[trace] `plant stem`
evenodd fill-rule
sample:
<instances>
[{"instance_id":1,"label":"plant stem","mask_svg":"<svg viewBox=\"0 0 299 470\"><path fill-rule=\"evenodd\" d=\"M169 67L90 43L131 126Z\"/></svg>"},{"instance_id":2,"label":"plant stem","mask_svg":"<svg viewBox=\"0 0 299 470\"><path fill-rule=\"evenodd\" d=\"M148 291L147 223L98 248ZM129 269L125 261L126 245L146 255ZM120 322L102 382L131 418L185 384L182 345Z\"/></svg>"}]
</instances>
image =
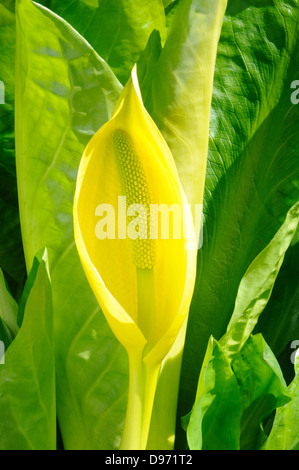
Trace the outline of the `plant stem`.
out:
<instances>
[{"instance_id":1,"label":"plant stem","mask_svg":"<svg viewBox=\"0 0 299 470\"><path fill-rule=\"evenodd\" d=\"M143 387L142 358L142 353L140 356L137 354L129 357L129 391L127 408L125 424L120 447L121 450L139 450L141 445L142 412L142 391Z\"/></svg>"},{"instance_id":2,"label":"plant stem","mask_svg":"<svg viewBox=\"0 0 299 470\"><path fill-rule=\"evenodd\" d=\"M143 355L144 351L134 351L129 358L129 366L130 370L129 379L129 393L125 426L122 438L121 449L132 450L145 450L147 443L150 426L153 405L156 388L159 369L159 365L154 366L143 362ZM151 269L141 269L137 268L138 311L138 325L149 343L153 343L156 332L156 315L155 298L154 271Z\"/></svg>"},{"instance_id":3,"label":"plant stem","mask_svg":"<svg viewBox=\"0 0 299 470\"><path fill-rule=\"evenodd\" d=\"M130 373L129 380L129 392L126 419L120 449L123 450L145 450L147 443L150 426L152 411L156 388L159 370L159 366L150 366L144 363L141 356L133 355L129 360Z\"/></svg>"},{"instance_id":4,"label":"plant stem","mask_svg":"<svg viewBox=\"0 0 299 470\"><path fill-rule=\"evenodd\" d=\"M154 401L155 394L156 390L158 377L160 366L151 366L144 364L145 373L144 382L143 407L142 419L141 440L141 450L145 450L147 445L148 438L150 427L151 420Z\"/></svg>"}]
</instances>

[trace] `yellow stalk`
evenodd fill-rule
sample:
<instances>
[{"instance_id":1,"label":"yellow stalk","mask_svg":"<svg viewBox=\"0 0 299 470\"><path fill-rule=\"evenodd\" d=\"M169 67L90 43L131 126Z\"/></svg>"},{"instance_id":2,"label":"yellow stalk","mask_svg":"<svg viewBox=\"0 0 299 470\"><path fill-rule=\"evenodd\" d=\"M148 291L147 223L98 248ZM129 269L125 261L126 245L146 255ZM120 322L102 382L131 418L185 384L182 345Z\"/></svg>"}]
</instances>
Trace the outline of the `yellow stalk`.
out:
<instances>
[{"instance_id":1,"label":"yellow stalk","mask_svg":"<svg viewBox=\"0 0 299 470\"><path fill-rule=\"evenodd\" d=\"M146 449L151 419L153 405L157 383L159 370L160 366L150 366L145 364L141 355L132 355L129 359L129 392L126 417L125 424L120 447L121 450L144 450Z\"/></svg>"},{"instance_id":2,"label":"yellow stalk","mask_svg":"<svg viewBox=\"0 0 299 470\"><path fill-rule=\"evenodd\" d=\"M141 444L142 420L143 408L143 378L142 355L134 354L129 355L129 390L127 407L126 418L121 442L120 449L123 450L141 450Z\"/></svg>"},{"instance_id":3,"label":"yellow stalk","mask_svg":"<svg viewBox=\"0 0 299 470\"><path fill-rule=\"evenodd\" d=\"M129 367L130 371L129 384L129 393L127 411L124 431L122 436L121 449L136 450L142 450L146 449L154 399L159 369L158 366L150 366L144 363L143 358L143 351L138 354L133 354L129 359ZM140 329L146 336L150 342L154 341L155 334L156 318L154 275L153 269L146 269L136 268L137 276L138 322Z\"/></svg>"}]
</instances>

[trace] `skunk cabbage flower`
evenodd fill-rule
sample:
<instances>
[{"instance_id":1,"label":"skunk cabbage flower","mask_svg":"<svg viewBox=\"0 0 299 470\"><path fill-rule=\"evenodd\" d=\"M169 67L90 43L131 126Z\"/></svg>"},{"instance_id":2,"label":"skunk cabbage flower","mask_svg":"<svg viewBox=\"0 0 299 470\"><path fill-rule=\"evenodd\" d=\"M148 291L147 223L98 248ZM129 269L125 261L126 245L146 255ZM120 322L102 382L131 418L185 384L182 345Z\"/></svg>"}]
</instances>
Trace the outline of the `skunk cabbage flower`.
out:
<instances>
[{"instance_id":1,"label":"skunk cabbage flower","mask_svg":"<svg viewBox=\"0 0 299 470\"><path fill-rule=\"evenodd\" d=\"M170 350L188 314L195 281L196 265L195 233L191 211L182 188L171 153L161 134L142 104L135 65L130 78L119 99L111 119L94 136L86 147L79 168L74 205L74 225L75 239L81 262L91 287L114 334L125 348L129 358L130 378L127 414L121 447L125 449L145 449L147 440L158 375L161 363Z\"/></svg>"}]
</instances>

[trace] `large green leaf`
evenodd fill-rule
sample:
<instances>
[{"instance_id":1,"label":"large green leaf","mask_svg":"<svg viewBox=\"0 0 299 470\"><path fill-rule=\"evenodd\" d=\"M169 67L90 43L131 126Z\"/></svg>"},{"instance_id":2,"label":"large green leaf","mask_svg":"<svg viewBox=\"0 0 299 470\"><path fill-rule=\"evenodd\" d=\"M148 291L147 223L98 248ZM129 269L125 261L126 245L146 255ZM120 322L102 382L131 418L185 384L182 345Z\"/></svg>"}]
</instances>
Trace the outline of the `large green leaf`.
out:
<instances>
[{"instance_id":1,"label":"large green leaf","mask_svg":"<svg viewBox=\"0 0 299 470\"><path fill-rule=\"evenodd\" d=\"M46 251L40 262L34 285L32 287L26 304L24 322L15 339L9 347L5 354L5 364L0 364L0 450L50 450L56 448L56 422L54 352L51 288L47 264Z\"/></svg>"},{"instance_id":2,"label":"large green leaf","mask_svg":"<svg viewBox=\"0 0 299 470\"><path fill-rule=\"evenodd\" d=\"M9 275L16 282L11 283L13 288L15 283L22 284L25 273L24 258L22 248L19 219L15 171L15 153L14 130L14 76L15 54L15 17L14 12L15 4L15 0L1 0L0 3L0 79L4 84L4 104L0 103L0 265Z\"/></svg>"},{"instance_id":3,"label":"large green leaf","mask_svg":"<svg viewBox=\"0 0 299 470\"><path fill-rule=\"evenodd\" d=\"M299 106L293 106L290 100L290 84L299 74L298 24L299 8L297 0L282 2L248 0L240 2L229 1L220 40L216 65L210 128L210 144L204 204L204 227L203 246L198 255L198 273L195 291L190 313L182 372L179 416L186 415L194 400L198 376L208 340L211 334L218 340L224 334L233 311L235 300L240 282L249 265L271 240L284 220L289 209L298 199L299 174L298 159L299 137Z\"/></svg>"},{"instance_id":4,"label":"large green leaf","mask_svg":"<svg viewBox=\"0 0 299 470\"><path fill-rule=\"evenodd\" d=\"M239 353L231 360L225 351L215 339L210 338L200 374L195 401L188 419L184 418L189 448L200 450L204 449L215 450L259 449L267 437L262 428L264 420L270 415L272 411L284 405L290 401L290 396L277 360L260 334L249 338Z\"/></svg>"},{"instance_id":5,"label":"large green leaf","mask_svg":"<svg viewBox=\"0 0 299 470\"><path fill-rule=\"evenodd\" d=\"M273 411L289 402L291 398L279 365L271 350L260 334L249 338L239 354L235 356L232 362L232 368L239 385L242 402L243 411L241 423L240 446L241 450L255 450L260 449L267 437L263 429L263 422Z\"/></svg>"},{"instance_id":6,"label":"large green leaf","mask_svg":"<svg viewBox=\"0 0 299 470\"><path fill-rule=\"evenodd\" d=\"M298 261L299 257L299 229L297 232L290 247L287 252L274 287L272 294L268 303L258 322L255 332L262 331L265 339L275 354L279 361L284 372L285 378L288 384L294 379L294 368L290 358L293 346L299 337L299 281L299 265Z\"/></svg>"},{"instance_id":7,"label":"large green leaf","mask_svg":"<svg viewBox=\"0 0 299 470\"><path fill-rule=\"evenodd\" d=\"M132 68L144 48L151 33L154 29L158 30L164 41L165 37L165 15L162 0L63 0L43 0L42 3L70 23L91 45L108 64L121 82L125 84L129 77Z\"/></svg>"},{"instance_id":8,"label":"large green leaf","mask_svg":"<svg viewBox=\"0 0 299 470\"><path fill-rule=\"evenodd\" d=\"M166 25L167 29L169 29L175 16L177 8L181 2L181 0L165 0L164 5L166 6L165 10L166 20Z\"/></svg>"},{"instance_id":9,"label":"large green leaf","mask_svg":"<svg viewBox=\"0 0 299 470\"><path fill-rule=\"evenodd\" d=\"M241 349L251 334L256 324L270 297L277 276L283 261L285 253L289 246L297 229L299 221L299 202L297 202L289 211L285 221L272 240L265 248L252 262L246 271L241 281L236 298L235 307L225 335L221 338L220 342L227 354L230 358L237 354Z\"/></svg>"},{"instance_id":10,"label":"large green leaf","mask_svg":"<svg viewBox=\"0 0 299 470\"><path fill-rule=\"evenodd\" d=\"M297 359L295 362L296 375L292 383L290 384L289 389L291 396L291 401L277 410L271 432L263 448L265 450L299 450L299 366L298 368L299 360L299 356L297 353Z\"/></svg>"},{"instance_id":11,"label":"large green leaf","mask_svg":"<svg viewBox=\"0 0 299 470\"><path fill-rule=\"evenodd\" d=\"M190 414L182 420L187 433L188 446L192 450L216 450L259 449L268 437L263 430L263 424L266 418L278 407L278 414L282 406L290 406L291 395L288 390L277 360L261 335L260 334L249 337L239 353L232 359L215 339L210 338L200 374L195 401ZM289 434L294 435L294 428Z\"/></svg>"},{"instance_id":12,"label":"large green leaf","mask_svg":"<svg viewBox=\"0 0 299 470\"><path fill-rule=\"evenodd\" d=\"M273 351L278 357L283 354L284 346L291 343L295 339L299 338L299 285L298 281L299 277L299 242L295 237L292 244L288 250L276 281L270 300L260 318L257 326L257 330L263 331L263 336ZM288 356L289 369L289 373L293 374L294 372ZM271 315L271 321L268 320Z\"/></svg>"},{"instance_id":13,"label":"large green leaf","mask_svg":"<svg viewBox=\"0 0 299 470\"><path fill-rule=\"evenodd\" d=\"M21 235L19 215L17 193L17 184L16 177L6 170L0 167L0 265L11 278L10 282L12 289L16 289L19 283L22 287L26 273Z\"/></svg>"},{"instance_id":14,"label":"large green leaf","mask_svg":"<svg viewBox=\"0 0 299 470\"><path fill-rule=\"evenodd\" d=\"M177 9L163 49L157 61L153 75L151 95L145 104L165 138L173 154L182 184L190 204L202 204L202 199L206 168L206 161L208 146L209 123L214 71L217 47L227 0L182 0Z\"/></svg>"},{"instance_id":15,"label":"large green leaf","mask_svg":"<svg viewBox=\"0 0 299 470\"><path fill-rule=\"evenodd\" d=\"M14 71L15 49L15 14L14 16L15 2L12 0L0 0L0 54L1 58L0 67L0 79L4 85L4 104L0 103L0 169L4 168L15 175L14 134Z\"/></svg>"},{"instance_id":16,"label":"large green leaf","mask_svg":"<svg viewBox=\"0 0 299 470\"><path fill-rule=\"evenodd\" d=\"M225 352L214 338L210 338L206 355L200 375L195 402L190 417L187 428L187 437L190 450L239 450L240 426L242 411L241 397L237 380L231 368L230 362Z\"/></svg>"},{"instance_id":17,"label":"large green leaf","mask_svg":"<svg viewBox=\"0 0 299 470\"><path fill-rule=\"evenodd\" d=\"M107 65L80 35L63 20L42 7L33 5L29 0L18 0L17 5L17 59L16 108L17 162L21 223L27 267L31 266L34 253L44 246L48 246L50 270L52 281L55 324L55 342L57 366L57 399L58 417L65 449L109 449L118 447L125 415L128 379L127 356L110 331L86 280L77 255L73 237L72 214L74 192L78 167L84 147L97 129L108 120L122 87Z\"/></svg>"}]
</instances>

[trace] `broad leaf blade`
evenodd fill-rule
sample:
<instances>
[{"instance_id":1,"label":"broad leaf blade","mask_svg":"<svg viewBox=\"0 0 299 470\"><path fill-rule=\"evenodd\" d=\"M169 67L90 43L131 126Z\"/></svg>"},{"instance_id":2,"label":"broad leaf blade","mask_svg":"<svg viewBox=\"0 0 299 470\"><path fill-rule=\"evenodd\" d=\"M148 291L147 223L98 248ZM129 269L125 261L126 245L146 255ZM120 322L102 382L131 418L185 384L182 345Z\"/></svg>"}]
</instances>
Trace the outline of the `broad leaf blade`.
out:
<instances>
[{"instance_id":1,"label":"broad leaf blade","mask_svg":"<svg viewBox=\"0 0 299 470\"><path fill-rule=\"evenodd\" d=\"M67 244L73 241L72 212L72 205L78 165L85 145L100 126L109 118L121 88L119 83L107 65L69 25L42 7L33 6L29 0L18 0L17 16L18 36L16 94L16 117L18 184L22 233L27 269L30 267L35 254L42 246L49 246L50 265L60 257L59 249L61 243ZM45 38L38 30L40 28L48 29L48 34ZM35 160L34 156L40 157Z\"/></svg>"},{"instance_id":2,"label":"broad leaf blade","mask_svg":"<svg viewBox=\"0 0 299 470\"><path fill-rule=\"evenodd\" d=\"M0 79L4 85L4 104L0 102L0 167L4 168L13 175L15 175L15 162L14 139L14 66L15 44L15 17L14 13L15 3L13 0L1 0L0 5L0 53L1 57L0 70Z\"/></svg>"},{"instance_id":3,"label":"broad leaf blade","mask_svg":"<svg viewBox=\"0 0 299 470\"><path fill-rule=\"evenodd\" d=\"M207 359L207 363L203 365L202 372L199 381L196 398L190 417L189 423L187 429L187 437L189 448L192 450L239 450L240 426L240 422L242 411L240 393L237 380L231 368L230 362L228 358L217 341L210 338L208 349L212 348Z\"/></svg>"},{"instance_id":4,"label":"broad leaf blade","mask_svg":"<svg viewBox=\"0 0 299 470\"><path fill-rule=\"evenodd\" d=\"M91 45L97 52L109 65L121 82L125 84L129 77L134 64L143 50L151 33L155 29L160 32L163 42L165 38L165 18L164 9L161 0L115 0L101 0L97 1L83 0L45 0L40 2L52 10L71 24Z\"/></svg>"},{"instance_id":5,"label":"broad leaf blade","mask_svg":"<svg viewBox=\"0 0 299 470\"><path fill-rule=\"evenodd\" d=\"M217 56L211 117L209 154L204 203L204 227L203 246L199 253L197 281L189 318L182 372L179 416L185 415L193 402L200 368L208 340L211 334L218 340L224 335L233 310L239 284L249 265L271 240L283 222L289 209L298 199L299 171L298 162L299 134L299 106L293 106L290 100L290 84L298 74L299 64L297 23L299 12L298 2L290 1L273 5L271 0L260 2L249 0L246 5L230 1L225 17Z\"/></svg>"},{"instance_id":6,"label":"broad leaf blade","mask_svg":"<svg viewBox=\"0 0 299 470\"><path fill-rule=\"evenodd\" d=\"M296 239L295 235L293 242L288 250L276 281L269 301L265 309L260 316L256 331L263 331L263 336L277 357L283 353L285 345L292 343L293 340L299 337L299 324L298 320L299 312L299 265L298 261L299 257L299 243ZM290 363L289 372L293 376L293 368ZM271 321L268 320L271 315Z\"/></svg>"},{"instance_id":7,"label":"broad leaf blade","mask_svg":"<svg viewBox=\"0 0 299 470\"><path fill-rule=\"evenodd\" d=\"M162 51L161 38L159 32L155 30L151 35L145 48L141 55L137 64L137 69L138 79L143 101L146 107L150 108L151 104L152 94L152 82L155 75L158 60Z\"/></svg>"},{"instance_id":8,"label":"broad leaf blade","mask_svg":"<svg viewBox=\"0 0 299 470\"><path fill-rule=\"evenodd\" d=\"M17 319L18 327L21 327L23 320L26 306L31 290L35 283L39 270L40 264L42 261L45 254L43 247L35 256L33 261L32 266L27 278L19 303L17 311Z\"/></svg>"},{"instance_id":9,"label":"broad leaf blade","mask_svg":"<svg viewBox=\"0 0 299 470\"><path fill-rule=\"evenodd\" d=\"M215 61L218 42L227 0L183 0L177 9L162 52L157 62L152 87L151 99L146 104L152 116L165 138L173 154L182 184L189 203L193 205L202 203L208 145L209 123Z\"/></svg>"},{"instance_id":10,"label":"broad leaf blade","mask_svg":"<svg viewBox=\"0 0 299 470\"><path fill-rule=\"evenodd\" d=\"M55 376L54 365L53 326L50 279L48 275L46 254L44 254L37 273L36 279L28 297L23 325L15 339L6 352L5 357L5 364L0 364L0 450L55 450L56 444Z\"/></svg>"},{"instance_id":11,"label":"broad leaf blade","mask_svg":"<svg viewBox=\"0 0 299 470\"><path fill-rule=\"evenodd\" d=\"M2 168L0 168L0 253L0 265L10 277L13 281L10 282L12 288L18 285L22 287L26 275L26 271L22 243L19 217L17 191L17 184L16 177Z\"/></svg>"},{"instance_id":12,"label":"broad leaf blade","mask_svg":"<svg viewBox=\"0 0 299 470\"><path fill-rule=\"evenodd\" d=\"M264 450L299 450L299 378L298 355L297 356L297 364L295 364L296 375L289 387L289 391L291 396L291 401L277 410L272 428L268 439L263 447Z\"/></svg>"},{"instance_id":13,"label":"broad leaf blade","mask_svg":"<svg viewBox=\"0 0 299 470\"><path fill-rule=\"evenodd\" d=\"M282 226L272 240L262 252L255 258L246 271L241 281L236 298L235 307L225 335L221 339L220 343L230 358L237 354L241 349L251 334L257 322L269 299L277 276L283 261L285 253L291 243L298 226L299 220L299 201L289 211L285 221Z\"/></svg>"},{"instance_id":14,"label":"broad leaf blade","mask_svg":"<svg viewBox=\"0 0 299 470\"><path fill-rule=\"evenodd\" d=\"M240 446L241 450L255 450L259 449L266 439L266 435L262 428L263 421L276 409L284 405L290 401L290 395L277 360L268 346L260 334L249 338L239 354L232 360L232 368L239 384L242 401L243 411L241 426Z\"/></svg>"},{"instance_id":15,"label":"broad leaf blade","mask_svg":"<svg viewBox=\"0 0 299 470\"><path fill-rule=\"evenodd\" d=\"M25 269L18 210L17 189L17 185L15 173L15 152L14 129L14 78L15 56L15 13L14 15L15 4L15 0L2 0L0 3L0 54L1 58L0 67L0 80L4 83L0 90L4 92L4 104L2 101L2 93L0 104L0 265L9 275L12 279L11 285L14 289L16 283L22 285L25 275Z\"/></svg>"},{"instance_id":16,"label":"broad leaf blade","mask_svg":"<svg viewBox=\"0 0 299 470\"><path fill-rule=\"evenodd\" d=\"M17 135L17 163L22 231L27 265L31 266L33 254L45 245L49 247L49 262L52 281L55 324L55 341L57 361L57 382L58 416L65 449L109 449L118 447L125 415L128 377L127 356L110 331L87 282L77 255L74 243L72 219L73 201L77 172L83 149L96 130L108 120L122 87L107 65L80 35L63 20L42 7L32 5L30 1L20 0L17 7L18 18L16 115Z\"/></svg>"}]
</instances>

